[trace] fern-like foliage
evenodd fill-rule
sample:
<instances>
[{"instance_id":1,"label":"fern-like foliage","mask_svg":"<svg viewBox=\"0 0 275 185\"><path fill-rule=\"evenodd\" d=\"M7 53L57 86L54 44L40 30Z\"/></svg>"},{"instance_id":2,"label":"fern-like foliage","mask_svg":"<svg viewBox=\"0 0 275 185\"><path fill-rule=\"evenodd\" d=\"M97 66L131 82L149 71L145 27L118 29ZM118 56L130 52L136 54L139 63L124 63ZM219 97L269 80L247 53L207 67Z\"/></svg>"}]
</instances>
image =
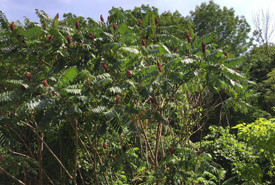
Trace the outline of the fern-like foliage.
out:
<instances>
[{"instance_id":1,"label":"fern-like foliage","mask_svg":"<svg viewBox=\"0 0 275 185\"><path fill-rule=\"evenodd\" d=\"M9 28L8 21L5 15L1 10L0 12L0 24L2 29L8 30Z\"/></svg>"},{"instance_id":2,"label":"fern-like foliage","mask_svg":"<svg viewBox=\"0 0 275 185\"><path fill-rule=\"evenodd\" d=\"M51 18L42 10L35 9L35 12L38 17L39 17L41 25L44 27L45 27L51 22Z\"/></svg>"},{"instance_id":3,"label":"fern-like foliage","mask_svg":"<svg viewBox=\"0 0 275 185\"><path fill-rule=\"evenodd\" d=\"M0 103L3 103L16 100L18 96L17 92L15 91L6 91L0 94Z\"/></svg>"},{"instance_id":4,"label":"fern-like foliage","mask_svg":"<svg viewBox=\"0 0 275 185\"><path fill-rule=\"evenodd\" d=\"M22 161L17 160L20 170L14 171L4 165L4 169L20 180L27 179L25 184L37 184L39 175L45 184L68 184L72 183L105 184L148 184L152 183L181 184L192 184L199 183L210 184L221 183L225 176L225 171L207 153L197 154L198 147L191 145L191 137L198 132L217 107L222 109L228 106L240 108L248 107L246 100L249 96L247 89L248 82L243 74L235 70L242 62L240 58L227 58L221 49L214 44L216 36L213 32L199 38L193 37L191 44L181 38L179 33L186 32L173 25L164 27L158 23L157 11L143 7L144 13L140 14L115 8L111 10L109 19L101 22L90 18L86 19L72 14L64 14L64 19L52 18L41 10L35 10L41 23L35 23L26 18L24 26L16 24L16 28L12 33L4 14L0 11L0 44L1 48L0 59L1 80L0 85L0 144L0 151L14 150L14 154L43 161L35 165L24 163L24 170L21 170ZM202 41L206 43L206 49L202 49ZM6 184L12 184L8 180Z\"/></svg>"},{"instance_id":5,"label":"fern-like foliage","mask_svg":"<svg viewBox=\"0 0 275 185\"><path fill-rule=\"evenodd\" d=\"M59 81L59 85L58 83L59 88L62 87L69 85L74 80L78 74L78 71L76 66L72 66L74 67L71 67L67 70L66 70Z\"/></svg>"}]
</instances>

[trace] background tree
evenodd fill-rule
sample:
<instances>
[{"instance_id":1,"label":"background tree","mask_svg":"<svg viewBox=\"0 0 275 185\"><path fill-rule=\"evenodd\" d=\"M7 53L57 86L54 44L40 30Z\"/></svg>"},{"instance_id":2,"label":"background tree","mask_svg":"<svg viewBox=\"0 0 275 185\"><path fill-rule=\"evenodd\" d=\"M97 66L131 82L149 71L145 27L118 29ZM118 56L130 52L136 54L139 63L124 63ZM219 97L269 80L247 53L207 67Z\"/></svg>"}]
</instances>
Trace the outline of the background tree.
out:
<instances>
[{"instance_id":1,"label":"background tree","mask_svg":"<svg viewBox=\"0 0 275 185\"><path fill-rule=\"evenodd\" d=\"M267 48L270 42L273 37L275 30L275 23L268 9L266 10L260 10L256 13L253 16L253 21L255 28L254 34L256 37L256 41L258 41L260 45L266 45ZM268 52L267 53L268 55Z\"/></svg>"},{"instance_id":2,"label":"background tree","mask_svg":"<svg viewBox=\"0 0 275 185\"><path fill-rule=\"evenodd\" d=\"M191 38L195 39L195 35L193 30L193 26L190 20L181 15L178 11L176 11L172 13L169 10L168 12L164 12L160 15L159 20L160 18L160 24L158 25L168 27L173 27L170 29L173 29L174 35L181 39L186 39L186 34L187 32L190 34Z\"/></svg>"},{"instance_id":3,"label":"background tree","mask_svg":"<svg viewBox=\"0 0 275 185\"><path fill-rule=\"evenodd\" d=\"M275 113L272 108L274 105L273 101L269 98L270 96L266 94L267 92L272 93L272 78L268 78L272 76L271 70L275 68L275 46L270 43L267 45L264 44L259 46L255 46L246 54L245 59L242 65L240 65L240 70L245 73L248 78L256 83L250 87L255 93L255 97L252 103L253 107L258 109L253 112L254 116L250 116L255 119L261 115L262 117L271 118L269 117Z\"/></svg>"},{"instance_id":4,"label":"background tree","mask_svg":"<svg viewBox=\"0 0 275 185\"><path fill-rule=\"evenodd\" d=\"M195 11L190 11L190 17L192 22L194 26L194 32L200 37L206 33L213 32L217 35L216 39L216 43L220 49L222 47L227 47L227 50L236 56L238 56L246 51L251 45L251 40L249 37L250 27L246 20L244 16L236 16L233 8L228 9L226 6L222 8L217 4L213 1L209 1L209 3L203 3L196 7Z\"/></svg>"},{"instance_id":5,"label":"background tree","mask_svg":"<svg viewBox=\"0 0 275 185\"><path fill-rule=\"evenodd\" d=\"M144 20L143 19L147 12L152 12L156 15L158 16L159 14L158 8L154 7L155 6L151 7L148 5L144 5L144 4L140 7L136 7L132 10L131 11L134 17L136 17L138 19Z\"/></svg>"},{"instance_id":6,"label":"background tree","mask_svg":"<svg viewBox=\"0 0 275 185\"><path fill-rule=\"evenodd\" d=\"M268 88L267 87L264 93L264 103L267 104L267 109L273 116L275 113L275 68L273 68L273 70L269 73L267 75L268 79L264 81L265 84Z\"/></svg>"}]
</instances>

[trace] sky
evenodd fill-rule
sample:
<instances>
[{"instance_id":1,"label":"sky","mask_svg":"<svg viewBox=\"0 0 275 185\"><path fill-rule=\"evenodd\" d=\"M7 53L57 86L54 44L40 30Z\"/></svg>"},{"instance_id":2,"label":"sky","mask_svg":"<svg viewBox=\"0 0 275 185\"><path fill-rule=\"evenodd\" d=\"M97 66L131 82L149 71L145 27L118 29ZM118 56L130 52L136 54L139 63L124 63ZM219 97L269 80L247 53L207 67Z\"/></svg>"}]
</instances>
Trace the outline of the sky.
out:
<instances>
[{"instance_id":1,"label":"sky","mask_svg":"<svg viewBox=\"0 0 275 185\"><path fill-rule=\"evenodd\" d=\"M89 17L98 20L101 14L106 18L109 10L113 7L121 7L125 10L126 9L132 9L137 6L141 6L143 4L153 6L159 9L159 14L165 11L169 11L173 12L177 10L184 16L189 15L189 11L195 10L196 6L201 4L203 2L208 2L208 0L0 0L0 10L5 14L9 21L19 20L23 22L25 16L29 18L34 21L39 21L35 13L35 9L44 10L49 16L54 17L58 13L62 15L70 12L78 16ZM265 10L269 9L270 14L273 15L273 19L275 23L275 0L213 0L222 7L225 6L229 8L233 8L235 10L235 14L239 16L244 16L253 29L253 20L252 15L256 13L260 10Z\"/></svg>"}]
</instances>

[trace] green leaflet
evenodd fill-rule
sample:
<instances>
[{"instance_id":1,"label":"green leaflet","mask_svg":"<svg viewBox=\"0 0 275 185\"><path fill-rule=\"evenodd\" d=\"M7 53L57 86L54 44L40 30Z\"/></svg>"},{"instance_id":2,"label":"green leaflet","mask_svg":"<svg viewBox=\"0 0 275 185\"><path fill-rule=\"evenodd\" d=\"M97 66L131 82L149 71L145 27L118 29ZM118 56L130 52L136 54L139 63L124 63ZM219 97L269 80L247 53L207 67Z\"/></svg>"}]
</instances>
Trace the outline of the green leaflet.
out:
<instances>
[{"instance_id":1,"label":"green leaflet","mask_svg":"<svg viewBox=\"0 0 275 185\"><path fill-rule=\"evenodd\" d=\"M0 93L0 103L3 103L13 101L17 99L18 93L15 91L6 91L2 93Z\"/></svg>"},{"instance_id":2,"label":"green leaflet","mask_svg":"<svg viewBox=\"0 0 275 185\"><path fill-rule=\"evenodd\" d=\"M41 27L37 26L35 27L33 27L25 30L21 29L19 29L18 33L26 38L26 39L31 40L39 37L42 33Z\"/></svg>"},{"instance_id":3,"label":"green leaflet","mask_svg":"<svg viewBox=\"0 0 275 185\"><path fill-rule=\"evenodd\" d=\"M61 77L60 81L59 79L58 87L60 88L68 85L75 79L78 74L78 71L76 66L74 66L70 68L65 71Z\"/></svg>"}]
</instances>

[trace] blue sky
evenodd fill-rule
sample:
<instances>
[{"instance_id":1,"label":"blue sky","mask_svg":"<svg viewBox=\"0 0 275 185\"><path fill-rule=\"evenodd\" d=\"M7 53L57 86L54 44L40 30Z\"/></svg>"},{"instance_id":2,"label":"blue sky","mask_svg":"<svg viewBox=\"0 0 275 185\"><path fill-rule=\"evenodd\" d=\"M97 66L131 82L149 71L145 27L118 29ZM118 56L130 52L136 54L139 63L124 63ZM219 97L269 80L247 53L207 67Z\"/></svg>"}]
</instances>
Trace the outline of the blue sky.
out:
<instances>
[{"instance_id":1,"label":"blue sky","mask_svg":"<svg viewBox=\"0 0 275 185\"><path fill-rule=\"evenodd\" d=\"M195 10L196 5L199 5L203 2L208 2L208 0L140 0L0 0L0 10L4 12L8 19L11 21L20 20L22 23L25 16L31 19L31 20L38 21L38 20L35 14L35 9L43 10L53 18L58 12L61 17L64 13L68 13L70 12L79 16L90 17L99 20L99 17L102 13L106 18L109 10L113 7L121 7L124 9L132 9L136 6L140 6L143 4L148 4L154 6L158 8L160 13L164 11L169 11L173 12L177 10L184 16L188 15L191 10ZM236 15L244 15L251 26L253 27L252 14L255 13L261 9L269 9L270 13L273 14L273 20L275 21L275 0L213 0L221 6L225 6L229 8L234 8Z\"/></svg>"}]
</instances>

